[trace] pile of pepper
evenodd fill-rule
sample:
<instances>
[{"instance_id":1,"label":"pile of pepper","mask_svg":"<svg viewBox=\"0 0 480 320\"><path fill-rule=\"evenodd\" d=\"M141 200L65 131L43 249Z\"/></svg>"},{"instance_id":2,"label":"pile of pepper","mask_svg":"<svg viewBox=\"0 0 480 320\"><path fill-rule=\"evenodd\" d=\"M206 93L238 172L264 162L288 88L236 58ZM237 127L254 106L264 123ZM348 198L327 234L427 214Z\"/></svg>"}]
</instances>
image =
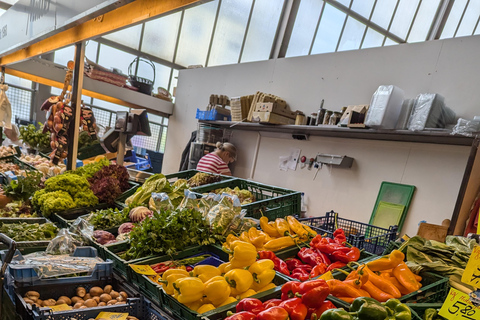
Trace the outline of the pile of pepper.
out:
<instances>
[{"instance_id":1,"label":"pile of pepper","mask_svg":"<svg viewBox=\"0 0 480 320\"><path fill-rule=\"evenodd\" d=\"M329 280L331 294L349 303L359 297L371 297L381 302L400 297L415 291L421 288L421 277L412 273L406 264L403 262L404 254L398 250L394 250L391 254L369 262L360 266L357 262L358 267L350 273L342 270L337 270L348 275L344 281L336 280ZM356 263L349 263L350 266Z\"/></svg>"},{"instance_id":2,"label":"pile of pepper","mask_svg":"<svg viewBox=\"0 0 480 320\"><path fill-rule=\"evenodd\" d=\"M278 218L274 221L269 222L267 217L263 216L260 219L260 226L262 230L253 227L237 236L230 234L223 245L224 248L229 249L231 242L240 240L254 245L258 251L266 250L271 251L276 251L307 241L318 234L308 226L299 222L294 216L287 216L286 219Z\"/></svg>"},{"instance_id":3,"label":"pile of pepper","mask_svg":"<svg viewBox=\"0 0 480 320\"><path fill-rule=\"evenodd\" d=\"M333 309L327 310L321 315L320 320L411 320L412 316L411 311L407 305L403 304L398 299L389 299L388 301L381 303L374 299L366 297L358 297L352 303L349 312L348 312L343 309Z\"/></svg>"},{"instance_id":4,"label":"pile of pepper","mask_svg":"<svg viewBox=\"0 0 480 320\"><path fill-rule=\"evenodd\" d=\"M170 269L164 272L160 281L164 291L189 308L199 313L204 313L219 307L232 303L260 292L268 290L276 287L272 282L275 277L274 263L270 260L265 259L256 261L257 253L256 249L252 244L240 241L236 241L231 244L231 255L230 262L224 263L217 267L209 265L196 265L191 272L181 269Z\"/></svg>"},{"instance_id":5,"label":"pile of pepper","mask_svg":"<svg viewBox=\"0 0 480 320\"><path fill-rule=\"evenodd\" d=\"M360 257L360 250L355 247L348 247L346 244L346 238L343 229L337 229L334 233L334 239L317 235L311 240L309 247L305 247L300 250L297 255L298 258L289 258L284 261L280 260L272 251L258 251L259 259L269 259L274 261L276 271L280 272L301 281L305 281L314 278L334 269L345 267L350 262L357 261Z\"/></svg>"},{"instance_id":6,"label":"pile of pepper","mask_svg":"<svg viewBox=\"0 0 480 320\"><path fill-rule=\"evenodd\" d=\"M318 319L326 310L335 308L335 305L329 301L325 301L330 292L329 287L325 281L321 279L317 279L301 283L296 281L287 282L283 285L281 291L281 299L273 299L263 302L257 299L251 298L244 299L239 302L236 307L236 313L229 316L224 320L282 320L289 319L293 320Z\"/></svg>"}]
</instances>

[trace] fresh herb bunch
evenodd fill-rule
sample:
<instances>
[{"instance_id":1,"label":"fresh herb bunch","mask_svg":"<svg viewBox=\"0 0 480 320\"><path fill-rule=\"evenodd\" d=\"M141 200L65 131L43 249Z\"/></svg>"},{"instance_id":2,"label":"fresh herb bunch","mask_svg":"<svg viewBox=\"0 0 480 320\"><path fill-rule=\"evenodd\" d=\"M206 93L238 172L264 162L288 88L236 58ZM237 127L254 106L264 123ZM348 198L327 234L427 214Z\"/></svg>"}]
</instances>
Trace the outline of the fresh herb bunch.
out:
<instances>
[{"instance_id":1,"label":"fresh herb bunch","mask_svg":"<svg viewBox=\"0 0 480 320\"><path fill-rule=\"evenodd\" d=\"M0 228L0 232L6 235L15 241L39 241L50 240L54 238L58 233L58 229L53 223L49 222L50 223L38 224L39 223L31 224L25 223L3 224Z\"/></svg>"},{"instance_id":2,"label":"fresh herb bunch","mask_svg":"<svg viewBox=\"0 0 480 320\"><path fill-rule=\"evenodd\" d=\"M50 133L43 133L43 124L39 123L40 128L37 130L34 124L30 124L27 126L19 126L20 137L22 138L23 142L30 146L30 147L40 151L50 151Z\"/></svg>"},{"instance_id":3,"label":"fresh herb bunch","mask_svg":"<svg viewBox=\"0 0 480 320\"><path fill-rule=\"evenodd\" d=\"M189 246L198 245L208 245L224 239L216 230L211 229L208 223L199 211L190 209L183 210L154 212L153 217L148 217L130 232L130 240L131 246L125 255L125 260L130 260L153 255L163 254L172 255L181 250Z\"/></svg>"},{"instance_id":4,"label":"fresh herb bunch","mask_svg":"<svg viewBox=\"0 0 480 320\"><path fill-rule=\"evenodd\" d=\"M84 131L80 132L78 140L78 148L79 150L85 147L92 146L92 145L99 144L99 140L96 140L92 139L92 138L87 131Z\"/></svg>"},{"instance_id":5,"label":"fresh herb bunch","mask_svg":"<svg viewBox=\"0 0 480 320\"><path fill-rule=\"evenodd\" d=\"M124 223L129 221L128 216L128 208L121 211L116 208L114 209L108 208L110 209L98 210L93 212L85 219L93 225L95 230L105 230L113 227L117 227Z\"/></svg>"},{"instance_id":6,"label":"fresh herb bunch","mask_svg":"<svg viewBox=\"0 0 480 320\"><path fill-rule=\"evenodd\" d=\"M5 194L9 197L16 201L22 200L25 201L29 199L36 191L40 189L40 185L43 174L37 171L26 171L26 176L19 176L17 180L12 180L9 185L5 189Z\"/></svg>"}]
</instances>

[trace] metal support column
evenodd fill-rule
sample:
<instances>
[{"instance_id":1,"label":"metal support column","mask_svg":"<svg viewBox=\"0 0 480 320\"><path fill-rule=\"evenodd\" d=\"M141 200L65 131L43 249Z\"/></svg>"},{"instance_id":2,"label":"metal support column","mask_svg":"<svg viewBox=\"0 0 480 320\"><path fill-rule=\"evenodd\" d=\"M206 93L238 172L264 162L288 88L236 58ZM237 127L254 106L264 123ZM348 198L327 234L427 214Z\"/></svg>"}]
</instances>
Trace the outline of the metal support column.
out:
<instances>
[{"instance_id":1,"label":"metal support column","mask_svg":"<svg viewBox=\"0 0 480 320\"><path fill-rule=\"evenodd\" d=\"M77 157L78 147L79 130L81 114L81 106L83 82L85 49L85 42L83 41L75 44L75 61L73 82L72 89L72 101L71 101L74 117L68 129L68 135L69 139L67 161L67 170L75 170Z\"/></svg>"}]
</instances>

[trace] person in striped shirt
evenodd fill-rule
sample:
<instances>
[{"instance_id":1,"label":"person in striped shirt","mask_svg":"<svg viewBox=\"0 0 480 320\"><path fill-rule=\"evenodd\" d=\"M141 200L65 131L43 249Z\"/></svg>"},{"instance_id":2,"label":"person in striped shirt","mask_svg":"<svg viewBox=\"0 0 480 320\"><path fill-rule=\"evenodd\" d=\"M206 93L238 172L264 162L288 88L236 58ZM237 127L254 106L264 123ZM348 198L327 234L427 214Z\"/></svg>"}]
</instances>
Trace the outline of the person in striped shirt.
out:
<instances>
[{"instance_id":1,"label":"person in striped shirt","mask_svg":"<svg viewBox=\"0 0 480 320\"><path fill-rule=\"evenodd\" d=\"M231 176L232 174L228 166L228 164L235 161L237 156L236 149L234 145L230 143L225 143L217 142L215 151L204 156L200 160L197 165L196 169L200 171L208 172L216 174L228 175Z\"/></svg>"}]
</instances>

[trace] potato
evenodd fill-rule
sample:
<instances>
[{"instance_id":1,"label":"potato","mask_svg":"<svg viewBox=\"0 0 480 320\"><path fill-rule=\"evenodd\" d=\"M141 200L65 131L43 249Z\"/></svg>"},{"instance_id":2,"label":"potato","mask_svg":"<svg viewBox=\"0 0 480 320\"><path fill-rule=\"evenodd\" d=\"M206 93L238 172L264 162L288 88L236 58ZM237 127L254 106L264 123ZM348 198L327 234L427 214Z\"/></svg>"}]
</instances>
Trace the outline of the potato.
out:
<instances>
[{"instance_id":1,"label":"potato","mask_svg":"<svg viewBox=\"0 0 480 320\"><path fill-rule=\"evenodd\" d=\"M41 296L40 295L38 292L34 291L29 291L24 295L30 298L31 300L31 297L36 297L37 299Z\"/></svg>"},{"instance_id":2,"label":"potato","mask_svg":"<svg viewBox=\"0 0 480 320\"><path fill-rule=\"evenodd\" d=\"M72 305L73 304L77 304L75 303L79 302L83 303L84 301L85 300L77 296L75 296L71 298Z\"/></svg>"},{"instance_id":3,"label":"potato","mask_svg":"<svg viewBox=\"0 0 480 320\"><path fill-rule=\"evenodd\" d=\"M66 301L62 299L58 299L56 302L56 305L66 304Z\"/></svg>"},{"instance_id":4,"label":"potato","mask_svg":"<svg viewBox=\"0 0 480 320\"><path fill-rule=\"evenodd\" d=\"M108 286L105 286L103 290L105 291L103 292L109 294L112 290L112 286L110 285L106 285Z\"/></svg>"},{"instance_id":5,"label":"potato","mask_svg":"<svg viewBox=\"0 0 480 320\"><path fill-rule=\"evenodd\" d=\"M123 296L119 295L116 300L120 302L120 301L124 301L125 299L124 300Z\"/></svg>"},{"instance_id":6,"label":"potato","mask_svg":"<svg viewBox=\"0 0 480 320\"><path fill-rule=\"evenodd\" d=\"M32 305L35 303L35 302L31 300L28 298L24 298L25 303Z\"/></svg>"},{"instance_id":7,"label":"potato","mask_svg":"<svg viewBox=\"0 0 480 320\"><path fill-rule=\"evenodd\" d=\"M116 299L119 295L119 293L113 290L109 293L112 298L112 299Z\"/></svg>"},{"instance_id":8,"label":"potato","mask_svg":"<svg viewBox=\"0 0 480 320\"><path fill-rule=\"evenodd\" d=\"M72 304L72 300L68 297L66 296L62 296L57 300L64 300L67 305L71 305Z\"/></svg>"},{"instance_id":9,"label":"potato","mask_svg":"<svg viewBox=\"0 0 480 320\"><path fill-rule=\"evenodd\" d=\"M123 291L120 291L119 294L126 300L128 297L127 293Z\"/></svg>"},{"instance_id":10,"label":"potato","mask_svg":"<svg viewBox=\"0 0 480 320\"><path fill-rule=\"evenodd\" d=\"M97 304L100 302L100 297L96 296L92 298Z\"/></svg>"},{"instance_id":11,"label":"potato","mask_svg":"<svg viewBox=\"0 0 480 320\"><path fill-rule=\"evenodd\" d=\"M108 304L105 302L101 302L100 303L99 302L97 306L99 307L101 306L105 306Z\"/></svg>"},{"instance_id":12,"label":"potato","mask_svg":"<svg viewBox=\"0 0 480 320\"><path fill-rule=\"evenodd\" d=\"M102 288L98 287L92 287L89 292L89 293L92 297L95 296L99 296L104 293Z\"/></svg>"},{"instance_id":13,"label":"potato","mask_svg":"<svg viewBox=\"0 0 480 320\"><path fill-rule=\"evenodd\" d=\"M87 306L83 305L82 307L81 305L79 309L89 308Z\"/></svg>"},{"instance_id":14,"label":"potato","mask_svg":"<svg viewBox=\"0 0 480 320\"><path fill-rule=\"evenodd\" d=\"M87 293L83 298L85 301L92 298L91 294L89 293Z\"/></svg>"},{"instance_id":15,"label":"potato","mask_svg":"<svg viewBox=\"0 0 480 320\"><path fill-rule=\"evenodd\" d=\"M47 299L49 300L44 300L42 304L43 307L53 306L56 305L56 300L52 299Z\"/></svg>"},{"instance_id":16,"label":"potato","mask_svg":"<svg viewBox=\"0 0 480 320\"><path fill-rule=\"evenodd\" d=\"M82 305L83 307L83 302L77 302L73 307L73 309L79 309Z\"/></svg>"},{"instance_id":17,"label":"potato","mask_svg":"<svg viewBox=\"0 0 480 320\"><path fill-rule=\"evenodd\" d=\"M115 304L116 305L126 304L126 302L124 301L120 301Z\"/></svg>"},{"instance_id":18,"label":"potato","mask_svg":"<svg viewBox=\"0 0 480 320\"><path fill-rule=\"evenodd\" d=\"M91 307L95 307L97 306L97 302L96 301L92 299L89 299L85 301L83 305L89 308Z\"/></svg>"},{"instance_id":19,"label":"potato","mask_svg":"<svg viewBox=\"0 0 480 320\"><path fill-rule=\"evenodd\" d=\"M39 299L37 299L35 303L36 304L40 306L44 305L43 304L43 300Z\"/></svg>"},{"instance_id":20,"label":"potato","mask_svg":"<svg viewBox=\"0 0 480 320\"><path fill-rule=\"evenodd\" d=\"M111 300L109 301L108 301L107 305L113 305L117 303L119 301L115 300Z\"/></svg>"},{"instance_id":21,"label":"potato","mask_svg":"<svg viewBox=\"0 0 480 320\"><path fill-rule=\"evenodd\" d=\"M25 296L24 299L26 298L32 300L34 302L38 302L36 301L41 300L39 299L35 296Z\"/></svg>"},{"instance_id":22,"label":"potato","mask_svg":"<svg viewBox=\"0 0 480 320\"><path fill-rule=\"evenodd\" d=\"M86 291L84 287L78 287L76 290L76 296L83 298L86 294Z\"/></svg>"},{"instance_id":23,"label":"potato","mask_svg":"<svg viewBox=\"0 0 480 320\"><path fill-rule=\"evenodd\" d=\"M105 293L103 294L99 297L99 298L101 302L107 302L111 300L112 300L112 298L109 294Z\"/></svg>"}]
</instances>

